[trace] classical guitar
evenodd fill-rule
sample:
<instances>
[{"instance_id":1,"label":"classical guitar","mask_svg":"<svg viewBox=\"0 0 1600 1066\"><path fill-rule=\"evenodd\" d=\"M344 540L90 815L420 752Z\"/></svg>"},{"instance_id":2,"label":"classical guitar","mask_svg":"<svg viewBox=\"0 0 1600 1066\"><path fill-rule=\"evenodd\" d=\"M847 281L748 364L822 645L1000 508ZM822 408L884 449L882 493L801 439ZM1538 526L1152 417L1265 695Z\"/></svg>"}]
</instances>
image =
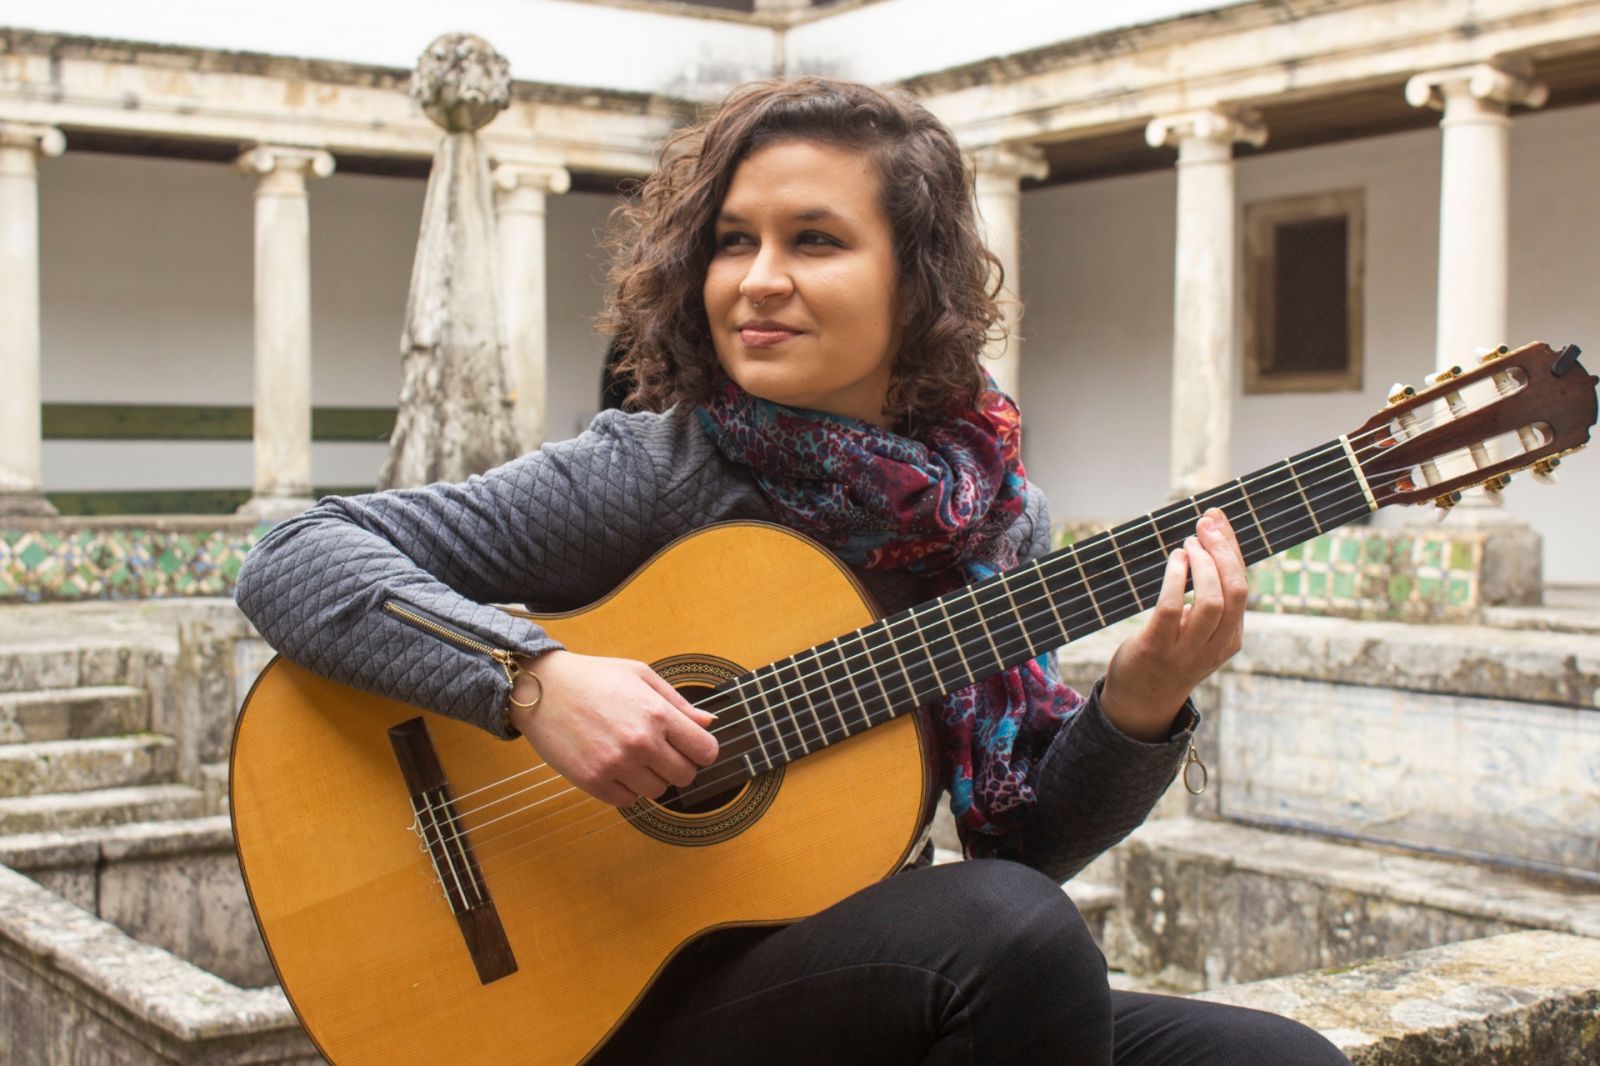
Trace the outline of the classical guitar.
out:
<instances>
[{"instance_id":1,"label":"classical guitar","mask_svg":"<svg viewBox=\"0 0 1600 1066\"><path fill-rule=\"evenodd\" d=\"M1517 469L1548 473L1562 455L1583 446L1596 419L1596 379L1577 364L1578 349L1532 344L1395 395L1359 429L994 578L880 619L850 572L811 542L771 525L718 525L671 543L607 598L581 611L536 619L572 650L641 659L718 717L719 758L688 788L620 810L588 797L541 764L527 743L505 743L455 721L338 685L276 658L259 677L237 722L230 794L237 850L256 918L288 998L324 1056L342 1064L572 1064L591 1056L677 951L706 929L796 920L898 870L916 855L931 807L931 784L914 707L1149 607L1161 585L1165 558L1209 505L1225 510L1251 563L1393 503L1449 503L1467 486L1499 490ZM398 600L384 607L409 623L502 660L507 655Z\"/></svg>"}]
</instances>

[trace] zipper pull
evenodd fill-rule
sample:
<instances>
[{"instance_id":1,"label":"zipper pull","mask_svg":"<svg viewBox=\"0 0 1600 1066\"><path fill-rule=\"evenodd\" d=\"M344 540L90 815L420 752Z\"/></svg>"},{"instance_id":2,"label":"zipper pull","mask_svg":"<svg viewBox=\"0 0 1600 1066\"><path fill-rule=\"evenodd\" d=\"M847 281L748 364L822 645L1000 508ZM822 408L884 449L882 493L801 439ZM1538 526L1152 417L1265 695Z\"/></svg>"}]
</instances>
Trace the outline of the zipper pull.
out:
<instances>
[{"instance_id":1,"label":"zipper pull","mask_svg":"<svg viewBox=\"0 0 1600 1066\"><path fill-rule=\"evenodd\" d=\"M1193 795L1200 795L1205 792L1208 782L1208 772L1204 762L1200 759L1192 737L1189 742L1181 772L1184 785L1187 791ZM1198 767L1199 773L1198 786L1191 783L1190 774L1191 767Z\"/></svg>"},{"instance_id":2,"label":"zipper pull","mask_svg":"<svg viewBox=\"0 0 1600 1066\"><path fill-rule=\"evenodd\" d=\"M508 679L508 683L514 686L516 679L521 672L520 666L517 662L514 653L502 649L495 649L490 652L491 657L500 664Z\"/></svg>"}]
</instances>

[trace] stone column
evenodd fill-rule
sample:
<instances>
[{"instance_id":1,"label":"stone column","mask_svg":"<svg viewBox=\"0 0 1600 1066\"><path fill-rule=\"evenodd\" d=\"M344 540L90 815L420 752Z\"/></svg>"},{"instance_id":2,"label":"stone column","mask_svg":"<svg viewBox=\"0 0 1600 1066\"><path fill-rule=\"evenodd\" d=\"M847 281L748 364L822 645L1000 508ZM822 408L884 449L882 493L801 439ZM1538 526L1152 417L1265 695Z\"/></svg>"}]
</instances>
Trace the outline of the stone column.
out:
<instances>
[{"instance_id":1,"label":"stone column","mask_svg":"<svg viewBox=\"0 0 1600 1066\"><path fill-rule=\"evenodd\" d=\"M1406 100L1413 106L1441 109L1442 148L1435 370L1476 365L1476 350L1521 341L1507 336L1510 105L1542 106L1549 93L1544 85L1532 81L1527 65L1484 63L1417 74L1406 83ZM1452 525L1499 527L1483 547L1483 594L1485 603L1538 603L1542 598L1542 539L1527 523L1504 508L1500 492L1468 491L1452 517ZM1446 478L1471 472L1474 465L1464 457L1440 466Z\"/></svg>"},{"instance_id":2,"label":"stone column","mask_svg":"<svg viewBox=\"0 0 1600 1066\"><path fill-rule=\"evenodd\" d=\"M48 126L0 122L0 515L53 515L57 513L43 495L42 465L39 222L37 162L40 156L58 156L65 150L65 138L59 130Z\"/></svg>"},{"instance_id":3,"label":"stone column","mask_svg":"<svg viewBox=\"0 0 1600 1066\"><path fill-rule=\"evenodd\" d=\"M1241 141L1260 146L1267 134L1253 114L1207 109L1154 118L1147 126L1146 138L1151 147L1178 146L1176 251L1170 464L1171 492L1175 499L1195 494L1231 478L1231 421L1236 343L1235 329L1236 221L1233 144Z\"/></svg>"},{"instance_id":4,"label":"stone column","mask_svg":"<svg viewBox=\"0 0 1600 1066\"><path fill-rule=\"evenodd\" d=\"M311 396L311 297L307 176L326 177L334 171L334 159L327 151L261 144L246 151L236 161L240 169L258 177L255 198L254 367L254 483L252 499L240 508L241 514L270 522L288 517L312 505Z\"/></svg>"},{"instance_id":5,"label":"stone column","mask_svg":"<svg viewBox=\"0 0 1600 1066\"><path fill-rule=\"evenodd\" d=\"M1004 333L1003 338L991 342L985 352L987 368L1003 391L1015 398L1020 386L1020 325L1022 310L1020 296L1020 181L1025 178L1041 180L1049 173L1041 151L1030 145L1013 144L984 147L973 153L976 209L986 246L999 258L1003 269L1003 289L1000 295Z\"/></svg>"},{"instance_id":6,"label":"stone column","mask_svg":"<svg viewBox=\"0 0 1600 1066\"><path fill-rule=\"evenodd\" d=\"M493 169L500 304L506 340L506 378L512 401L512 417L519 446L526 452L541 446L545 436L546 369L548 344L546 272L546 204L548 195L564 193L570 188L570 174L564 167L503 161Z\"/></svg>"},{"instance_id":7,"label":"stone column","mask_svg":"<svg viewBox=\"0 0 1600 1066\"><path fill-rule=\"evenodd\" d=\"M1408 80L1405 98L1412 106L1442 109L1442 163L1435 369L1474 363L1474 350L1512 341L1507 332L1507 265L1509 198L1509 106L1516 103L1538 108L1547 98L1546 88L1529 80L1524 73L1488 64L1422 73Z\"/></svg>"}]
</instances>

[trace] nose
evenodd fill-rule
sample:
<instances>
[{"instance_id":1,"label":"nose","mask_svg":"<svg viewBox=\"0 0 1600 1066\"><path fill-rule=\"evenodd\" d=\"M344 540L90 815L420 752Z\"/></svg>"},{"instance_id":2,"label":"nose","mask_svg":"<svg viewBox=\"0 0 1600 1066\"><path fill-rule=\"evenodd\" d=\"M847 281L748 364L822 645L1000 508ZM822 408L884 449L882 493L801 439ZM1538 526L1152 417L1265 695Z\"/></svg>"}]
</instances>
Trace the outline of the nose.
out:
<instances>
[{"instance_id":1,"label":"nose","mask_svg":"<svg viewBox=\"0 0 1600 1066\"><path fill-rule=\"evenodd\" d=\"M766 241L751 259L745 275L739 286L739 291L752 305L759 306L770 298L783 298L792 293L794 288L793 279L780 247L775 247L776 242Z\"/></svg>"}]
</instances>

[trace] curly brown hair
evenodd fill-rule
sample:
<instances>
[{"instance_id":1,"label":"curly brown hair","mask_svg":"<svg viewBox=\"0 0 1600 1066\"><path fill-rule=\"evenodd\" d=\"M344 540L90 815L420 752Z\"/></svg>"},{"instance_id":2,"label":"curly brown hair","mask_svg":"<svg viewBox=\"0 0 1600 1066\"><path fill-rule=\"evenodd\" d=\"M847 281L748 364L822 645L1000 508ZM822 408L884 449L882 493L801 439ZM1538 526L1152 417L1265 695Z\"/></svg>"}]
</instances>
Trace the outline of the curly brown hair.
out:
<instances>
[{"instance_id":1,"label":"curly brown hair","mask_svg":"<svg viewBox=\"0 0 1600 1066\"><path fill-rule=\"evenodd\" d=\"M734 90L704 123L678 130L666 143L661 164L611 216L612 299L599 321L623 353L615 371L632 385L626 406L659 411L678 403L687 408L710 400L717 360L702 297L703 284L715 247L715 220L739 164L758 148L782 140L803 139L863 152L874 160L880 177L882 206L891 227L904 325L884 409L895 425L910 430L943 414L953 402L973 403L984 382L978 356L1001 320L996 299L1002 280L1000 263L981 241L972 205L972 179L952 134L909 94L845 81L805 77L749 83Z\"/></svg>"}]
</instances>

